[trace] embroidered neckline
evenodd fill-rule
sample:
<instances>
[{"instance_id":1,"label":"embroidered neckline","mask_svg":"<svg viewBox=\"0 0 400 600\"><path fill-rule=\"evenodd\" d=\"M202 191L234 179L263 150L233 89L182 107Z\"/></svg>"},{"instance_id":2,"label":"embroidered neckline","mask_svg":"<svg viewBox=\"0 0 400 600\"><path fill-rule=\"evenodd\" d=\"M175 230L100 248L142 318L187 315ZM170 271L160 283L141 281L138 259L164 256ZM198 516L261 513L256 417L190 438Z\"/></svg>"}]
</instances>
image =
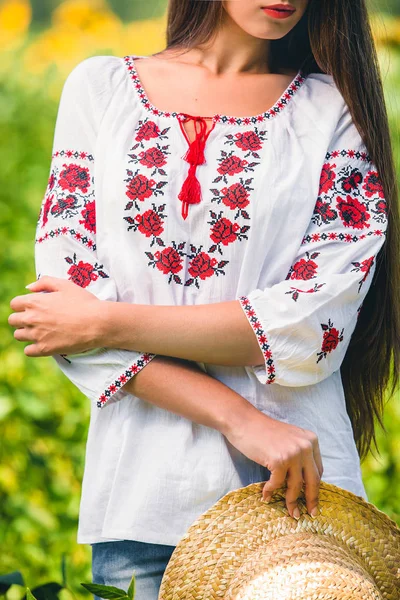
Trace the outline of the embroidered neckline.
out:
<instances>
[{"instance_id":1,"label":"embroidered neckline","mask_svg":"<svg viewBox=\"0 0 400 600\"><path fill-rule=\"evenodd\" d=\"M218 114L208 117L215 123L222 123L230 125L243 125L256 124L270 119L281 113L286 106L307 78L299 71L275 103L271 108L257 115L240 117ZM150 101L140 79L135 66L135 58L147 58L147 56L137 55L125 55L124 60L134 85L134 89L141 103L147 111L157 116L161 116L171 118L176 118L182 121L185 119L185 113L163 111L154 106Z\"/></svg>"}]
</instances>

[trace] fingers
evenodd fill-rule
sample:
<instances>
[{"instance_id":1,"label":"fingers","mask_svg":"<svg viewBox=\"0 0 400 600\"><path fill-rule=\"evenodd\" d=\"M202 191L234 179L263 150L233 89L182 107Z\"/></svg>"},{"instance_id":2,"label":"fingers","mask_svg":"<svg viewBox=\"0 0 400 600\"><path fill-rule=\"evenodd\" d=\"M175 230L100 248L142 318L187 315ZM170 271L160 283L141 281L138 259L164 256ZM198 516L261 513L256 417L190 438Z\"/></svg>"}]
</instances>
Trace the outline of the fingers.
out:
<instances>
[{"instance_id":1,"label":"fingers","mask_svg":"<svg viewBox=\"0 0 400 600\"><path fill-rule=\"evenodd\" d=\"M286 503L288 510L289 514L293 517L297 519L300 517L300 511L297 502L297 500L301 492L304 483L303 478L303 472L300 460L297 465L289 469L287 480Z\"/></svg>"},{"instance_id":2,"label":"fingers","mask_svg":"<svg viewBox=\"0 0 400 600\"><path fill-rule=\"evenodd\" d=\"M313 448L314 458L319 474L320 478L322 476L323 472L323 466L318 439L317 437L313 443Z\"/></svg>"},{"instance_id":3,"label":"fingers","mask_svg":"<svg viewBox=\"0 0 400 600\"><path fill-rule=\"evenodd\" d=\"M34 341L35 339L32 328L20 328L15 330L14 334L14 338L19 341Z\"/></svg>"},{"instance_id":4,"label":"fingers","mask_svg":"<svg viewBox=\"0 0 400 600\"><path fill-rule=\"evenodd\" d=\"M39 292L46 291L50 292L59 291L71 286L72 282L69 280L62 278L44 275L34 282L27 285L26 288L33 292Z\"/></svg>"},{"instance_id":5,"label":"fingers","mask_svg":"<svg viewBox=\"0 0 400 600\"><path fill-rule=\"evenodd\" d=\"M304 466L303 471L305 490L305 495L307 510L311 516L316 516L318 513L318 497L321 477L316 463L313 456L311 456Z\"/></svg>"},{"instance_id":6,"label":"fingers","mask_svg":"<svg viewBox=\"0 0 400 600\"><path fill-rule=\"evenodd\" d=\"M263 490L263 499L265 500L270 499L274 490L281 487L285 485L285 483L287 472L287 467L281 466L271 470L271 475L269 480L265 484Z\"/></svg>"},{"instance_id":7,"label":"fingers","mask_svg":"<svg viewBox=\"0 0 400 600\"><path fill-rule=\"evenodd\" d=\"M29 294L24 294L26 295L22 295L14 297L10 302L10 308L14 311L18 312L23 311L27 308L27 305Z\"/></svg>"}]
</instances>

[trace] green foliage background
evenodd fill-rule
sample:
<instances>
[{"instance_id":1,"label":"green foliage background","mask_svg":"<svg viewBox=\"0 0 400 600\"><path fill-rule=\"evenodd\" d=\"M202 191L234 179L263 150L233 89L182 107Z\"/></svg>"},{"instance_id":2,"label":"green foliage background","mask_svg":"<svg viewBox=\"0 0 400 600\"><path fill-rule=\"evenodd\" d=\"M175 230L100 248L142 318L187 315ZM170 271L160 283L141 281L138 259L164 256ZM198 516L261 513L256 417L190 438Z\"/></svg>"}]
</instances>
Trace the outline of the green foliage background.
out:
<instances>
[{"instance_id":1,"label":"green foliage background","mask_svg":"<svg viewBox=\"0 0 400 600\"><path fill-rule=\"evenodd\" d=\"M33 264L33 241L40 203L47 183L57 105L46 92L54 83L55 74L51 69L39 87L22 84L20 77L13 77L21 68L17 53L14 66L0 76L0 229L1 238L0 267L1 278L0 295L0 574L21 569L30 587L52 580L61 581L61 557L65 553L67 576L71 588L78 597L86 595L79 584L83 581L91 581L90 560L90 547L76 544L76 534L85 445L90 411L89 403L60 372L51 358L27 359L23 352L23 345L13 339L13 330L8 326L9 302L14 296L26 293L24 286L35 279ZM379 431L378 439L381 456L370 455L363 465L364 480L370 500L400 524L400 405L398 396L388 405L385 420L388 436ZM400 46L393 45L383 53L383 70L397 164L400 174L400 141L399 137L400 103L397 99L400 88ZM138 12L136 16L156 15L161 2L138 3L148 14ZM35 10L43 9L41 19L46 22L45 7L60 3L56 0L37 1ZM122 12L123 19L135 4L109 1Z\"/></svg>"}]
</instances>

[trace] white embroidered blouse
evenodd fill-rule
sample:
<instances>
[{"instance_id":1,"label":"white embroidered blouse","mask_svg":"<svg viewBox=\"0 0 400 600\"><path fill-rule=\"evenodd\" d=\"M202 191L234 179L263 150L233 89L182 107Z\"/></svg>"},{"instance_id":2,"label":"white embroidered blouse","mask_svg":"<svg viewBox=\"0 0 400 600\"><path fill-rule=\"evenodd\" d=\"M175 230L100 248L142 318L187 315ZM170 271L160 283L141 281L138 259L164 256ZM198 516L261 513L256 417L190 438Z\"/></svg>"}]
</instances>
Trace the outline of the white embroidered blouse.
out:
<instances>
[{"instance_id":1,"label":"white embroidered blouse","mask_svg":"<svg viewBox=\"0 0 400 600\"><path fill-rule=\"evenodd\" d=\"M153 305L186 305L239 300L266 359L254 367L229 367L199 362L202 369L239 393L257 408L276 419L310 429L318 435L324 469L322 478L367 499L341 381L340 367L374 273L377 254L385 242L387 209L379 177L331 75L298 73L274 106L260 115L245 117L214 115L204 148L204 162L191 167L186 159L189 143L181 127L185 114L160 111L149 101L135 68L135 61L146 57L94 56L81 61L70 73L64 85L56 124L50 173L37 224L35 254L37 277L45 274L69 279L103 299ZM230 490L268 479L268 471L236 450L219 431L198 424L126 393L123 384L146 366L155 355L138 351L101 348L77 355L54 356L62 372L89 398L91 409L78 529L78 544L124 539L176 545L193 521ZM202 193L200 202L186 204L179 198L190 168L194 170Z\"/></svg>"}]
</instances>

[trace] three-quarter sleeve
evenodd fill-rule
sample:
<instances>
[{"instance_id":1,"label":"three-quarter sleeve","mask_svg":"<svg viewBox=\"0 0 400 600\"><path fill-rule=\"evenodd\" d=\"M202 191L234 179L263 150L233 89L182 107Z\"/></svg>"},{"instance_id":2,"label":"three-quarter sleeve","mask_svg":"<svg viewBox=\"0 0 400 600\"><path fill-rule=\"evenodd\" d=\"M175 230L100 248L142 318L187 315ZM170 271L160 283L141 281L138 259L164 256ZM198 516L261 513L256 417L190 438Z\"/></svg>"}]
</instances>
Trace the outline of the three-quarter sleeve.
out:
<instances>
[{"instance_id":1,"label":"three-quarter sleeve","mask_svg":"<svg viewBox=\"0 0 400 600\"><path fill-rule=\"evenodd\" d=\"M308 227L285 279L264 289L253 289L248 293L237 297L256 337L264 357L264 363L250 367L260 382L266 384L277 383L284 386L306 386L323 380L340 368L357 322L359 313L374 276L378 254L384 244L387 227L387 207L381 182L376 167L371 161L347 110L340 122L326 154L320 175L319 191Z\"/></svg>"},{"instance_id":2,"label":"three-quarter sleeve","mask_svg":"<svg viewBox=\"0 0 400 600\"><path fill-rule=\"evenodd\" d=\"M95 149L100 117L96 98L89 86L86 70L87 62L97 58L85 59L75 67L67 77L62 92L56 121L49 179L40 208L35 241L35 266L37 278L44 275L65 278L86 289L102 300L117 301L117 286L110 273L99 260L96 248L96 194L94 177ZM154 358L154 354L118 349L99 348L78 354L52 355L62 371L99 409L128 395L123 386L129 380Z\"/></svg>"}]
</instances>

